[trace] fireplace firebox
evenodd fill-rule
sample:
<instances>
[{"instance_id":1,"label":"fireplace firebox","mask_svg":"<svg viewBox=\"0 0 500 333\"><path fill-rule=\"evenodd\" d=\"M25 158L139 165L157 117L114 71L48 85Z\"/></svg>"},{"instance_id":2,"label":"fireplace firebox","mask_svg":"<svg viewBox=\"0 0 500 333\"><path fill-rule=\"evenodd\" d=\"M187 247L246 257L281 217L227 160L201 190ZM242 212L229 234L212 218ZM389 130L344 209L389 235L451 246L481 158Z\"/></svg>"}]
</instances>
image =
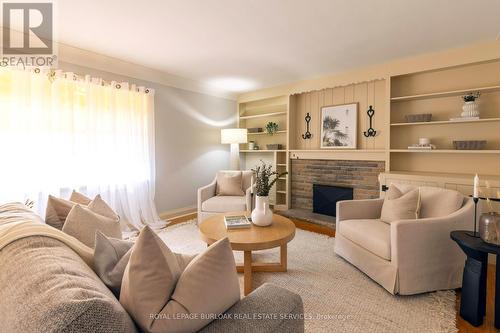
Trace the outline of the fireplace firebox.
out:
<instances>
[{"instance_id":1,"label":"fireplace firebox","mask_svg":"<svg viewBox=\"0 0 500 333\"><path fill-rule=\"evenodd\" d=\"M326 185L318 184L313 184L313 212L315 213L332 216L336 216L336 205L337 201L346 200L353 200L353 188Z\"/></svg>"}]
</instances>

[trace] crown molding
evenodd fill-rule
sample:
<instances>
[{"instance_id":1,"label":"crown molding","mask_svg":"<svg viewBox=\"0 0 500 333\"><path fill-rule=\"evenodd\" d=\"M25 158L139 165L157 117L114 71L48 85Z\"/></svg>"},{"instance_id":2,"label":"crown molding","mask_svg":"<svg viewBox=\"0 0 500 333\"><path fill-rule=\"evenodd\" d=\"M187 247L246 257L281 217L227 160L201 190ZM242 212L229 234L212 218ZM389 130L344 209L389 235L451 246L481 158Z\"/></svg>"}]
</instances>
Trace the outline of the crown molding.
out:
<instances>
[{"instance_id":1,"label":"crown molding","mask_svg":"<svg viewBox=\"0 0 500 333\"><path fill-rule=\"evenodd\" d=\"M237 94L224 91L198 81L185 78L170 74L163 71L132 63L116 58L93 52L68 45L62 43L58 43L58 61L88 67L97 70L108 72L158 84L212 96L232 100L236 100Z\"/></svg>"}]
</instances>

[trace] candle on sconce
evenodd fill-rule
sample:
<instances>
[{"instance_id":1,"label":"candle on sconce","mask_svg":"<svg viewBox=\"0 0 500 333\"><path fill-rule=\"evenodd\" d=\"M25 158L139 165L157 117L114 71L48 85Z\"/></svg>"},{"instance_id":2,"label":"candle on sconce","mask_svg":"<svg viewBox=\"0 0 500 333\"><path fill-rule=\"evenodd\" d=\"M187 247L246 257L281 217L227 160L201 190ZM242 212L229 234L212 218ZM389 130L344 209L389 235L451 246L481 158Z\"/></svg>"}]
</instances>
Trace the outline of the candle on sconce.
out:
<instances>
[{"instance_id":1,"label":"candle on sconce","mask_svg":"<svg viewBox=\"0 0 500 333\"><path fill-rule=\"evenodd\" d=\"M474 178L474 185L473 196L474 198L478 198L479 196L479 178L477 174L476 174Z\"/></svg>"}]
</instances>

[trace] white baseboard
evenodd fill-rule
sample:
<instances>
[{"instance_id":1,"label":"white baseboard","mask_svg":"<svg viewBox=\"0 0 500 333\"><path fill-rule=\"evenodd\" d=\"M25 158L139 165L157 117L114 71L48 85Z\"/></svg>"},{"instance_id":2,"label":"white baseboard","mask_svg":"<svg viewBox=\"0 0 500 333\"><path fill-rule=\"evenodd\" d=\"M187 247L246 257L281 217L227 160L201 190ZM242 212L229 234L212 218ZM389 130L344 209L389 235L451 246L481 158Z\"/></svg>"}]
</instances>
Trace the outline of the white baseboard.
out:
<instances>
[{"instance_id":1,"label":"white baseboard","mask_svg":"<svg viewBox=\"0 0 500 333\"><path fill-rule=\"evenodd\" d=\"M194 204L189 206L173 209L160 213L159 215L161 219L166 220L185 215L195 213L197 212L197 205Z\"/></svg>"}]
</instances>

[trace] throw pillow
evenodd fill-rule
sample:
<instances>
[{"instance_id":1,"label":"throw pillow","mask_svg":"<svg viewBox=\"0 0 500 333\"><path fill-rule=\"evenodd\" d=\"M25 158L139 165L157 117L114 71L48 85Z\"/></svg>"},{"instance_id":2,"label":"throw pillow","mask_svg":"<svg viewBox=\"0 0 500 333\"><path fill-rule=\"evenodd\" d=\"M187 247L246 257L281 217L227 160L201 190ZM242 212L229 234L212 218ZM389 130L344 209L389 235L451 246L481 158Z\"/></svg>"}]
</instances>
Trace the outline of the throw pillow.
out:
<instances>
[{"instance_id":1,"label":"throw pillow","mask_svg":"<svg viewBox=\"0 0 500 333\"><path fill-rule=\"evenodd\" d=\"M241 196L245 195L242 189L242 171L235 171L231 172L225 171L227 172L218 172L216 178L216 184L217 182L216 191L216 195L227 196Z\"/></svg>"},{"instance_id":2,"label":"throw pillow","mask_svg":"<svg viewBox=\"0 0 500 333\"><path fill-rule=\"evenodd\" d=\"M189 263L183 272L174 255L164 243L149 227L145 227L141 232L132 252L129 263L126 268L122 283L120 302L142 330L149 332L196 332L213 320L199 317L201 313L220 314L229 308L240 299L240 294L233 253L227 238L221 240L213 244Z\"/></svg>"},{"instance_id":3,"label":"throw pillow","mask_svg":"<svg viewBox=\"0 0 500 333\"><path fill-rule=\"evenodd\" d=\"M88 204L88 208L94 212L101 215L117 221L120 219L119 217L109 205L102 199L100 194L99 194Z\"/></svg>"},{"instance_id":4,"label":"throw pillow","mask_svg":"<svg viewBox=\"0 0 500 333\"><path fill-rule=\"evenodd\" d=\"M381 219L383 222L390 223L396 221L407 219L417 219L418 217L420 206L420 198L419 189L415 189L403 194L395 186L391 185L383 203L381 215Z\"/></svg>"},{"instance_id":5,"label":"throw pillow","mask_svg":"<svg viewBox=\"0 0 500 333\"><path fill-rule=\"evenodd\" d=\"M66 218L73 207L76 203L66 200L62 199L49 195L46 210L45 223L60 230L62 230Z\"/></svg>"},{"instance_id":6,"label":"throw pillow","mask_svg":"<svg viewBox=\"0 0 500 333\"><path fill-rule=\"evenodd\" d=\"M97 230L110 237L121 239L122 236L120 224L118 221L96 213L86 207L76 204L70 211L62 228L62 231L76 238L89 247L94 248L95 242L95 235Z\"/></svg>"},{"instance_id":7,"label":"throw pillow","mask_svg":"<svg viewBox=\"0 0 500 333\"><path fill-rule=\"evenodd\" d=\"M100 231L96 231L95 239L94 262L96 272L105 285L118 297L119 297L123 276L125 269L129 261L133 248L134 242L108 237ZM195 256L175 253L174 254L182 271Z\"/></svg>"},{"instance_id":8,"label":"throw pillow","mask_svg":"<svg viewBox=\"0 0 500 333\"><path fill-rule=\"evenodd\" d=\"M83 194L74 190L73 190L69 199L69 201L83 205L88 206L92 200Z\"/></svg>"},{"instance_id":9,"label":"throw pillow","mask_svg":"<svg viewBox=\"0 0 500 333\"><path fill-rule=\"evenodd\" d=\"M422 186L420 189L421 197L421 203L420 218L435 218L449 215L461 208L464 201L464 195L456 191L437 187Z\"/></svg>"}]
</instances>

